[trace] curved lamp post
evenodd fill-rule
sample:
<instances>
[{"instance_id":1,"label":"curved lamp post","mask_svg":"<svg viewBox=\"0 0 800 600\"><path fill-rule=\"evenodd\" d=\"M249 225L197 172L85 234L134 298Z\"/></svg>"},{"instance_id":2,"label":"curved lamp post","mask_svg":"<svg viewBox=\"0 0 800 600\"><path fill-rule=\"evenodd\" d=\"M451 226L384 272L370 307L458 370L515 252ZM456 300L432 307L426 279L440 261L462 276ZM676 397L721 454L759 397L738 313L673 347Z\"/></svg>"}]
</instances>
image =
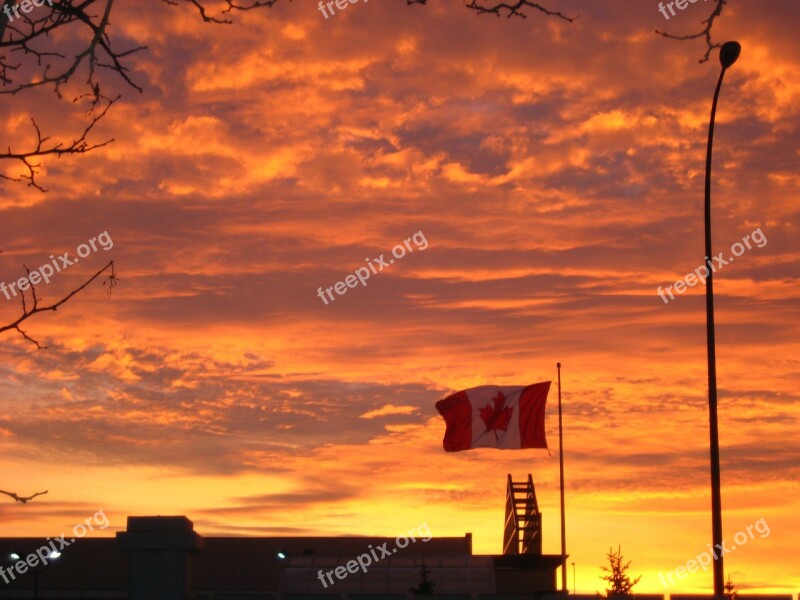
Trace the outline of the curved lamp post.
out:
<instances>
[{"instance_id":1,"label":"curved lamp post","mask_svg":"<svg viewBox=\"0 0 800 600\"><path fill-rule=\"evenodd\" d=\"M707 151L705 183L705 250L707 264L706 293L708 379L710 434L711 479L712 495L712 532L714 548L723 548L720 468L717 408L717 400L713 284L711 263L713 255L711 241L711 172L713 137L716 111L719 94L726 70L735 63L742 51L739 42L731 41L722 45L719 56L722 67L713 100L709 127ZM713 570L714 578L714 595L721 598L724 593L724 571L722 554L714 562Z\"/></svg>"}]
</instances>

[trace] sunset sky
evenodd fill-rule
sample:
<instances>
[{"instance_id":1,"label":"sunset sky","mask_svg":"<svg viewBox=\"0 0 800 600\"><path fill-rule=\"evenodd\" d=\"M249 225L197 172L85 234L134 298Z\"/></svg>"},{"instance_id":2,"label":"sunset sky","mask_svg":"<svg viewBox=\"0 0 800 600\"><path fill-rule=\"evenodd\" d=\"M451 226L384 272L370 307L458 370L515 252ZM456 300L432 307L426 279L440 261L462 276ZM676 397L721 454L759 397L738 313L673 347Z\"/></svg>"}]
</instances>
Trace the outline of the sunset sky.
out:
<instances>
[{"instance_id":1,"label":"sunset sky","mask_svg":"<svg viewBox=\"0 0 800 600\"><path fill-rule=\"evenodd\" d=\"M521 385L555 379L562 361L568 552L576 565L578 593L604 591L600 568L610 547L621 547L642 592L711 592L712 572L693 574L668 590L658 578L705 551L711 539L704 286L696 285L666 304L657 293L703 264L703 165L710 105L719 72L717 51L703 64L704 41L673 41L654 34L656 28L683 35L699 30L713 3L695 2L666 22L653 0L555 0L548 5L578 18L572 23L531 11L526 19L478 15L456 0L409 6L402 0L361 0L326 20L311 0L234 14L232 25L204 24L192 6L128 0L115 3L110 34L121 47L148 46L128 61L141 95L106 72L107 91L123 94L89 138L114 143L80 157L45 158L39 180L47 193L0 179L0 283L14 280L106 231L113 242L36 287L44 302L54 302L114 259L119 282L111 294L97 281L57 311L32 317L22 328L48 348L40 351L15 332L0 333L0 488L24 495L50 490L25 506L0 495L0 536L57 536L102 508L111 521L103 536L125 529L127 515L187 515L201 535L397 535L426 522L435 537L472 535L475 553L501 553L506 476L533 477L544 517L544 552L559 554L557 386L549 394L546 428L551 450L444 452L436 401L455 391L484 384ZM800 2L731 0L713 27L713 41L739 40L743 55L726 75L717 116L713 189L714 249L730 258L732 245L758 230L764 238L715 274L724 539L763 519L770 529L725 556L725 569L740 591L797 593L800 588L800 209ZM85 126L79 76L60 102L50 88L1 97L0 148L24 149L34 142L31 117L54 139L70 139ZM327 304L317 295L410 238L411 252ZM19 298L0 297L0 326L21 314ZM19 175L20 163L0 160L0 174ZM75 46L66 34L53 36L52 45Z\"/></svg>"}]
</instances>

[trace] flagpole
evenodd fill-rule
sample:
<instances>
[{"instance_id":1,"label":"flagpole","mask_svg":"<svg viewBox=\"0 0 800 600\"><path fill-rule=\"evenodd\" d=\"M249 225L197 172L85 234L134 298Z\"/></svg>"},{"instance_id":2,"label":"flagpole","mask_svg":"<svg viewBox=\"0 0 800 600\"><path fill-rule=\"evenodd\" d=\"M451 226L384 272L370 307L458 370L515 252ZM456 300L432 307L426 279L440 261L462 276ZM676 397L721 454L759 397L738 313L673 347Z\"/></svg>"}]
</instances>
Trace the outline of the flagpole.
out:
<instances>
[{"instance_id":1,"label":"flagpole","mask_svg":"<svg viewBox=\"0 0 800 600\"><path fill-rule=\"evenodd\" d=\"M562 593L567 594L566 551L565 528L565 506L564 483L563 437L562 416L561 385L561 363L557 362L558 376L558 413L559 437L560 485L561 539L561 555L562 561L561 565L562 583L561 589Z\"/></svg>"}]
</instances>

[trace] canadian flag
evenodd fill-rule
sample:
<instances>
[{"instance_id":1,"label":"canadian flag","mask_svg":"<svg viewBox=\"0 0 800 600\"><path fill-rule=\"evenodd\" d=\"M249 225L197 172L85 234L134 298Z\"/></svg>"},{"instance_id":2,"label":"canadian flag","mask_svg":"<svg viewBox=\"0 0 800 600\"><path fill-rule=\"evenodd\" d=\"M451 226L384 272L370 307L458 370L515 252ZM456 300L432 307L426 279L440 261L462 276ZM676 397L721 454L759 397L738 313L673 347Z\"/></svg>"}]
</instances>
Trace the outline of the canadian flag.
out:
<instances>
[{"instance_id":1,"label":"canadian flag","mask_svg":"<svg viewBox=\"0 0 800 600\"><path fill-rule=\"evenodd\" d=\"M445 420L446 429L443 441L444 451L455 452L472 448L489 447L502 449L547 448L544 425L546 401L551 382L547 381L527 386L482 386L458 392L436 403L436 408Z\"/></svg>"}]
</instances>

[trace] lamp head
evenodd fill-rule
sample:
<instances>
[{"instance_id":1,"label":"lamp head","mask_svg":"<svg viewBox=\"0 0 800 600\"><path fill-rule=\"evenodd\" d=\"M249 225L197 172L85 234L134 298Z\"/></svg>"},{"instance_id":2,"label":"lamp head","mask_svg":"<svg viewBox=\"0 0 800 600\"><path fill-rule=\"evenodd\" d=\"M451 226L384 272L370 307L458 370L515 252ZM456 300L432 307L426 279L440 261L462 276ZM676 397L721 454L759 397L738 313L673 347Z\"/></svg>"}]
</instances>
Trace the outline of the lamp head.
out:
<instances>
[{"instance_id":1,"label":"lamp head","mask_svg":"<svg viewBox=\"0 0 800 600\"><path fill-rule=\"evenodd\" d=\"M730 41L725 43L721 46L719 56L720 62L723 68L726 69L733 65L738 58L741 52L741 45L735 41Z\"/></svg>"}]
</instances>

